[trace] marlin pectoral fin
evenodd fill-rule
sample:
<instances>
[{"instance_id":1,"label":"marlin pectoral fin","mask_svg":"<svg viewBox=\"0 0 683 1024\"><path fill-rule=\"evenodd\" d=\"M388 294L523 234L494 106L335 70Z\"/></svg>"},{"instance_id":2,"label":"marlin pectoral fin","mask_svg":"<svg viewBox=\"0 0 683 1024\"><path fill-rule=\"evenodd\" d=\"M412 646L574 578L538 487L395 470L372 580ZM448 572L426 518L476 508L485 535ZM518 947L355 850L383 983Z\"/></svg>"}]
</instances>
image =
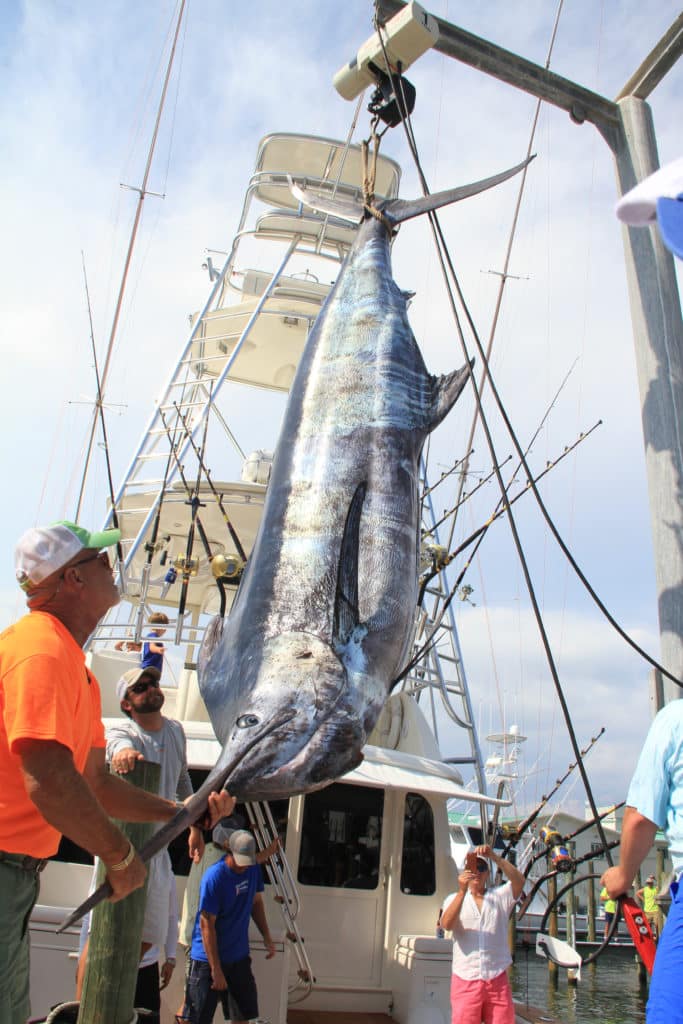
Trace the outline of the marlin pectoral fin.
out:
<instances>
[{"instance_id":1,"label":"marlin pectoral fin","mask_svg":"<svg viewBox=\"0 0 683 1024\"><path fill-rule=\"evenodd\" d=\"M432 400L428 415L427 429L430 433L445 417L457 400L470 376L474 360L467 365L449 374L432 379Z\"/></svg>"},{"instance_id":2,"label":"marlin pectoral fin","mask_svg":"<svg viewBox=\"0 0 683 1024\"><path fill-rule=\"evenodd\" d=\"M337 643L345 643L359 622L358 601L358 553L360 520L366 493L366 485L363 481L357 487L349 507L340 550L335 601L333 634Z\"/></svg>"},{"instance_id":3,"label":"marlin pectoral fin","mask_svg":"<svg viewBox=\"0 0 683 1024\"><path fill-rule=\"evenodd\" d=\"M317 211L332 215L351 222L357 224L363 219L364 213L363 205L359 202L328 198L323 196L318 193L300 186L288 175L289 188L293 196L306 206Z\"/></svg>"},{"instance_id":4,"label":"marlin pectoral fin","mask_svg":"<svg viewBox=\"0 0 683 1024\"><path fill-rule=\"evenodd\" d=\"M420 215L475 195L499 184L514 176L526 167L535 156L531 156L517 165L494 176L466 185L432 194L416 200L391 200L381 206L383 212L391 223L397 224Z\"/></svg>"}]
</instances>

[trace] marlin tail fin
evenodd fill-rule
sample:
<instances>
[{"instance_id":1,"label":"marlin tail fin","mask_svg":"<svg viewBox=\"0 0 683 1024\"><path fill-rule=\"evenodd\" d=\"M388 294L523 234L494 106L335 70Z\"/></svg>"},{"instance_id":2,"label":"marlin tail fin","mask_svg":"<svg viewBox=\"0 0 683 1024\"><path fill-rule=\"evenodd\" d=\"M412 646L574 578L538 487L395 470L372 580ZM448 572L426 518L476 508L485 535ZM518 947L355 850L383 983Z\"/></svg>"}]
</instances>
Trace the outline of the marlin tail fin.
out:
<instances>
[{"instance_id":1,"label":"marlin tail fin","mask_svg":"<svg viewBox=\"0 0 683 1024\"><path fill-rule=\"evenodd\" d=\"M414 200L391 200L381 206L382 211L390 222L397 224L415 217L480 193L509 179L528 166L534 156L531 156L517 165L491 177L470 184L428 195L420 199Z\"/></svg>"}]
</instances>

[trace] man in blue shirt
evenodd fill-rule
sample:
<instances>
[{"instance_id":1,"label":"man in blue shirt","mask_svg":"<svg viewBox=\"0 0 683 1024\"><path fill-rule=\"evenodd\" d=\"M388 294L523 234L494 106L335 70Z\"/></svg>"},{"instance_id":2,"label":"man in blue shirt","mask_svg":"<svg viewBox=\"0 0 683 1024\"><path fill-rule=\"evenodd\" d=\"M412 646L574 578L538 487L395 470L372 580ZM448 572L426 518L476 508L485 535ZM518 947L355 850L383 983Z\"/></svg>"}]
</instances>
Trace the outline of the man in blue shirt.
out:
<instances>
[{"instance_id":1,"label":"man in blue shirt","mask_svg":"<svg viewBox=\"0 0 683 1024\"><path fill-rule=\"evenodd\" d=\"M253 919L263 937L267 950L267 960L274 956L275 948L268 928L262 894L264 888L260 866L256 862L255 838L244 829L230 834L226 856L208 870L202 879L198 912L193 933L187 984L185 1012L192 1024L211 1024L219 997L222 1003L225 1016L236 1024L243 1024L259 1015L256 986L251 967L248 937L249 919Z\"/></svg>"},{"instance_id":2,"label":"man in blue shirt","mask_svg":"<svg viewBox=\"0 0 683 1024\"><path fill-rule=\"evenodd\" d=\"M683 887L680 883L683 872L683 700L673 700L656 715L647 736L628 793L622 826L619 864L604 873L602 882L610 896L615 898L628 892L638 869L652 846L658 829L665 829L675 876L670 888L672 901L670 911L657 950L647 1006L647 1024L683 1024L683 1002L680 996L683 967Z\"/></svg>"}]
</instances>

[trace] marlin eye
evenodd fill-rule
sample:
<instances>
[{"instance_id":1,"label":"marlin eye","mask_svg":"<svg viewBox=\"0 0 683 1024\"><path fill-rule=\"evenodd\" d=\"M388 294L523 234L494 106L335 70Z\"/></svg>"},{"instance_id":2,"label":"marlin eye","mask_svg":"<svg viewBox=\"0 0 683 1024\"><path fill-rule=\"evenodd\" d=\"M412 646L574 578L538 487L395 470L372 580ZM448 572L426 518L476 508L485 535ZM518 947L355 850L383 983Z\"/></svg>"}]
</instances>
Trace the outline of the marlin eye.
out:
<instances>
[{"instance_id":1,"label":"marlin eye","mask_svg":"<svg viewBox=\"0 0 683 1024\"><path fill-rule=\"evenodd\" d=\"M259 717L253 714L246 714L239 717L236 722L237 728L250 728L258 725L260 721Z\"/></svg>"}]
</instances>

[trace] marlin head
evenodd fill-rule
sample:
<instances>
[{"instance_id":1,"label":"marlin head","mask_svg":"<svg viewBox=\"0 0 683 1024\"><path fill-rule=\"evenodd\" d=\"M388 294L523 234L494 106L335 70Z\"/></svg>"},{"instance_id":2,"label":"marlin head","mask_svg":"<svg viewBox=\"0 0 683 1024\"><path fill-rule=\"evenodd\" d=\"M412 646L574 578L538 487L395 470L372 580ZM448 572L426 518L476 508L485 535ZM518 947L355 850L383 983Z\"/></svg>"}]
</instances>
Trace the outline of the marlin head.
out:
<instances>
[{"instance_id":1,"label":"marlin head","mask_svg":"<svg viewBox=\"0 0 683 1024\"><path fill-rule=\"evenodd\" d=\"M245 754L224 784L229 791L245 801L286 796L319 788L358 765L362 759L360 749L365 739L365 733L350 705L347 671L332 647L313 634L291 631L270 638L249 658L239 659L243 671L239 692L221 708L219 736L224 746L219 763L233 762L244 748ZM284 723L254 745L253 738L277 719Z\"/></svg>"}]
</instances>

